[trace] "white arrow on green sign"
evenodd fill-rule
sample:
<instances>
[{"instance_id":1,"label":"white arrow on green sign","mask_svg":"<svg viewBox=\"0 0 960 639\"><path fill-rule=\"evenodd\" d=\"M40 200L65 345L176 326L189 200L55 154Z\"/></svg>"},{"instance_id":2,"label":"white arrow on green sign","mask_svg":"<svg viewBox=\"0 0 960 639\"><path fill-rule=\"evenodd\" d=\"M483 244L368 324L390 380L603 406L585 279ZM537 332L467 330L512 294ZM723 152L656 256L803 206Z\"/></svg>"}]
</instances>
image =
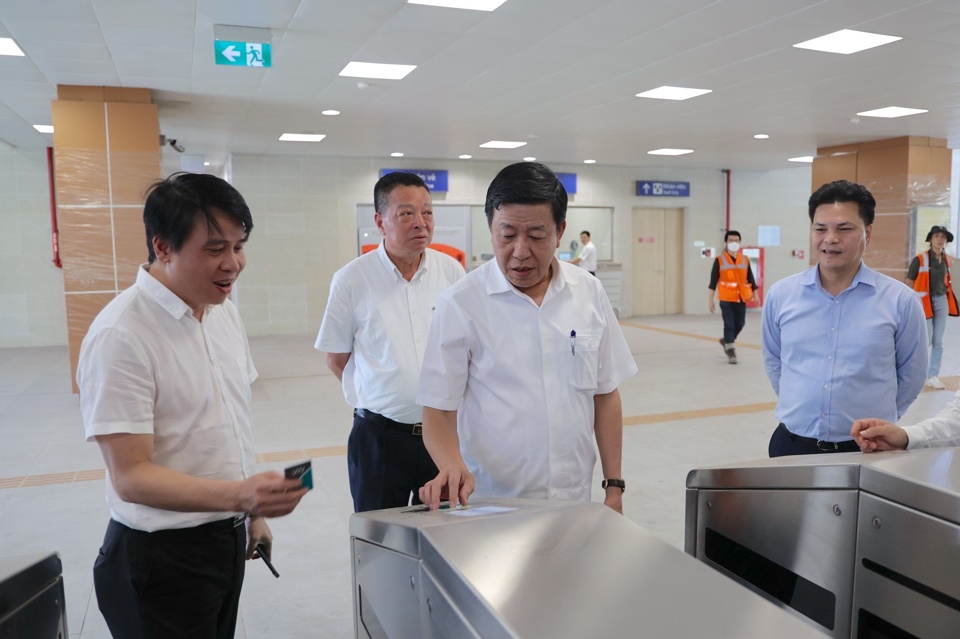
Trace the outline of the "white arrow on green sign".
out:
<instances>
[{"instance_id":1,"label":"white arrow on green sign","mask_svg":"<svg viewBox=\"0 0 960 639\"><path fill-rule=\"evenodd\" d=\"M255 67L272 67L271 43L257 43L222 40L215 40L215 62L219 65Z\"/></svg>"}]
</instances>

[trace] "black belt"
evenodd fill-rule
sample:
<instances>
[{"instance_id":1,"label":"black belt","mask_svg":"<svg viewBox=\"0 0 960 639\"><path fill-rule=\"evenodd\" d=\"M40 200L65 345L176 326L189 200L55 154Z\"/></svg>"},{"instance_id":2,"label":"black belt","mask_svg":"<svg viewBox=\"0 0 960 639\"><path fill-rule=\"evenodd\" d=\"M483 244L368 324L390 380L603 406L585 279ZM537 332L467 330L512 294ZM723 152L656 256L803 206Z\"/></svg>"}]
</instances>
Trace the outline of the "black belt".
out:
<instances>
[{"instance_id":1,"label":"black belt","mask_svg":"<svg viewBox=\"0 0 960 639\"><path fill-rule=\"evenodd\" d=\"M358 408L354 410L354 415L359 417L364 420L375 424L417 436L422 436L422 423L409 424L398 422L376 413L362 408Z\"/></svg>"},{"instance_id":2,"label":"black belt","mask_svg":"<svg viewBox=\"0 0 960 639\"><path fill-rule=\"evenodd\" d=\"M821 440L814 438L800 436L790 432L785 425L781 424L788 432L792 441L796 443L801 443L813 447L822 452L860 452L860 448L854 440L849 440L837 442L833 442Z\"/></svg>"},{"instance_id":3,"label":"black belt","mask_svg":"<svg viewBox=\"0 0 960 639\"><path fill-rule=\"evenodd\" d=\"M228 519L219 520L198 526L196 528L207 527L213 528L216 527L228 527L235 528L245 524L244 523L248 516L245 512L244 514L236 515Z\"/></svg>"}]
</instances>

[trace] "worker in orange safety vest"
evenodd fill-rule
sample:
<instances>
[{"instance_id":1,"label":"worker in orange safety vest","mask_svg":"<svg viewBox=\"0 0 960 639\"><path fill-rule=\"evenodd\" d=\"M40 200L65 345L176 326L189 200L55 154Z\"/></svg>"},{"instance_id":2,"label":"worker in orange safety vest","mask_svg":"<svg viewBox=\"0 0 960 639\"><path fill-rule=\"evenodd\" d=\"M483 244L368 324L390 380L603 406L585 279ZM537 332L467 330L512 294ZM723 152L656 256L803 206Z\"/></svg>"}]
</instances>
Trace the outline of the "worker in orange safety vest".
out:
<instances>
[{"instance_id":1,"label":"worker in orange safety vest","mask_svg":"<svg viewBox=\"0 0 960 639\"><path fill-rule=\"evenodd\" d=\"M741 234L737 231L729 229L725 234L724 241L726 245L725 249L714 262L709 287L709 311L715 313L714 293L718 294L724 325L724 335L719 341L724 350L730 364L737 364L735 341L745 324L746 302L753 299L753 293L757 288L748 257L744 255L740 249Z\"/></svg>"},{"instance_id":2,"label":"worker in orange safety vest","mask_svg":"<svg viewBox=\"0 0 960 639\"><path fill-rule=\"evenodd\" d=\"M946 388L939 376L943 350L943 341L947 316L959 316L957 300L952 290L950 270L953 261L945 252L945 246L955 238L945 226L933 225L925 240L931 247L914 257L908 269L906 284L914 289L920 297L927 320L927 331L931 346L931 351L926 386L936 389Z\"/></svg>"}]
</instances>

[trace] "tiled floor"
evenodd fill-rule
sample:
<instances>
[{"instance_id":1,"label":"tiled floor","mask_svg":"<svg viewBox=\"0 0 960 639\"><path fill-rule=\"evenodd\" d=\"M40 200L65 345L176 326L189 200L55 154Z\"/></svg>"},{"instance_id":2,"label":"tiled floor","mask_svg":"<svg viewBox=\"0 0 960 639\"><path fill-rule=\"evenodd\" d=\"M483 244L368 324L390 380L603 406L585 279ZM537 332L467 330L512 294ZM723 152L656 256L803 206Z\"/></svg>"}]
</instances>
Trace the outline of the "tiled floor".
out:
<instances>
[{"instance_id":1,"label":"tiled floor","mask_svg":"<svg viewBox=\"0 0 960 639\"><path fill-rule=\"evenodd\" d=\"M312 349L313 335L254 338L252 344L260 378L254 385L254 409L260 468L280 468L303 456L314 456L315 488L293 515L271 522L275 538L274 562L282 577L276 580L260 562L248 564L237 637L252 639L301 636L352 637L352 620L348 520L351 512L344 449L351 418L335 379L326 369L323 356ZM624 501L626 516L677 547L683 547L684 477L693 468L765 457L768 437L774 426L773 407L775 397L763 373L759 348L759 313L750 312L738 348L740 365L730 366L716 341L722 324L719 316L678 316L633 318L624 322L625 333L641 371L621 388L624 410L624 475L630 485ZM103 639L110 637L93 597L91 569L109 515L103 498L102 461L96 445L83 442L77 397L71 394L66 347L1 350L0 358L0 555L15 555L58 550L64 562L69 629L72 638ZM960 322L948 322L943 378L955 390L960 369ZM926 390L902 420L909 424L934 413L952 398L952 392ZM598 469L594 499L600 498Z\"/></svg>"}]
</instances>

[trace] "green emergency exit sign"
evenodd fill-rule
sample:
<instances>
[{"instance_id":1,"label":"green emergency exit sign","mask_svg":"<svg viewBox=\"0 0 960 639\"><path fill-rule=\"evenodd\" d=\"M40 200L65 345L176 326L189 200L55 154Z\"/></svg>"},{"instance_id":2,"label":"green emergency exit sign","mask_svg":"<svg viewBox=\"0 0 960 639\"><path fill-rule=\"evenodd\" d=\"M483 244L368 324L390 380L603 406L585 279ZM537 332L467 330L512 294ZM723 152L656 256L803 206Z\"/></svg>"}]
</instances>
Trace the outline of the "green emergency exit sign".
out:
<instances>
[{"instance_id":1,"label":"green emergency exit sign","mask_svg":"<svg viewBox=\"0 0 960 639\"><path fill-rule=\"evenodd\" d=\"M255 67L272 67L271 43L248 42L225 40L215 40L215 62L219 65Z\"/></svg>"}]
</instances>

